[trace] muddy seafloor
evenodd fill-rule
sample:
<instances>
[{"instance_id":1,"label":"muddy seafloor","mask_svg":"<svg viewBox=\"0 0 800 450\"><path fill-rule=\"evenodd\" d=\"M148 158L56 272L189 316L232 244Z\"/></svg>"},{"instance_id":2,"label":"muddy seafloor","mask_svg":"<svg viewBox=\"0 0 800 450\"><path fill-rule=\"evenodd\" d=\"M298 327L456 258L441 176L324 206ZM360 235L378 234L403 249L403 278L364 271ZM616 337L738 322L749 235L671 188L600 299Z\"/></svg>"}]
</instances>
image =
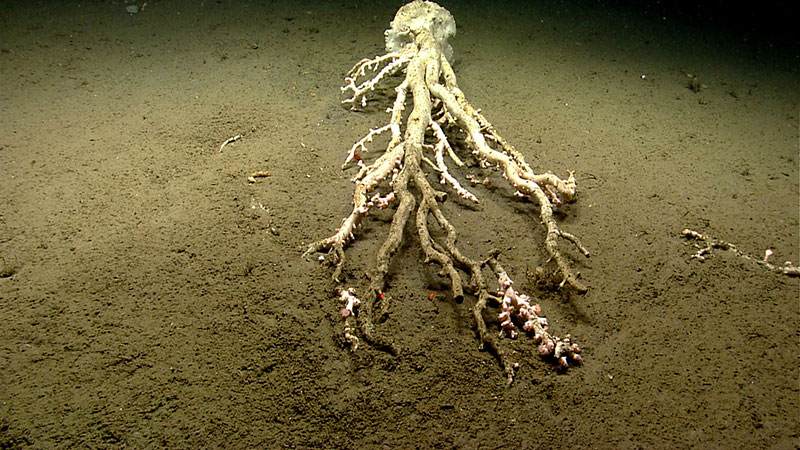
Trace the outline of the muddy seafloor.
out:
<instances>
[{"instance_id":1,"label":"muddy seafloor","mask_svg":"<svg viewBox=\"0 0 800 450\"><path fill-rule=\"evenodd\" d=\"M343 76L357 60L382 53L383 32L400 2L151 2L131 16L122 2L4 3L0 20L0 191L0 444L13 448L798 448L798 381L798 279L775 274L729 252L717 251L703 263L689 257L697 250L679 234L685 226L731 242L756 259L773 248L772 262L798 262L798 106L800 83L797 45L750 30L692 21L658 11L630 11L593 2L512 4L483 9L461 3L445 3L458 22L455 69L465 95L539 171L576 172L580 198L556 212L559 227L580 237L592 254L588 260L562 242L563 251L590 291L543 290L531 276L538 265L550 271L535 203L516 197L499 174L473 166L452 170L457 177L490 175L490 185L469 186L482 201L477 208L451 198L442 208L459 232L459 245L469 257L481 258L494 247L519 289L536 296L556 335L570 334L582 346L584 363L562 373L538 355L531 337L501 342L520 366L510 388L496 357L479 346L470 310L476 298L454 303L436 265L423 265L418 240L411 231L389 267L389 315L377 328L400 346L398 357L363 344L355 353L347 349L331 268L299 257L308 243L332 234L351 207L353 169L339 169L348 149L370 129L386 123L386 97L364 112L352 112L340 104ZM347 252L344 283L362 290L393 215L391 209L370 215ZM248 184L249 173L267 169L272 175ZM243 137L219 151L220 143L237 134ZM698 77L697 93L690 89L687 73Z\"/></svg>"}]
</instances>

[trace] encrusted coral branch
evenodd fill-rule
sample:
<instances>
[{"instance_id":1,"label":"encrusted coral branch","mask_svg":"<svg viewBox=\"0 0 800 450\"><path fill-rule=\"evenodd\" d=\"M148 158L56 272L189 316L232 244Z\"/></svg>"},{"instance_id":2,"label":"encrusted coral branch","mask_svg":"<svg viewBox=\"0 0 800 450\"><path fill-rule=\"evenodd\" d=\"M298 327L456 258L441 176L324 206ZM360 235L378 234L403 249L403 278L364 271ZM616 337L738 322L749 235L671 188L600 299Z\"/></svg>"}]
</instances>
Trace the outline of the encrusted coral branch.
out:
<instances>
[{"instance_id":1,"label":"encrusted coral branch","mask_svg":"<svg viewBox=\"0 0 800 450\"><path fill-rule=\"evenodd\" d=\"M355 317L356 313L356 309L360 306L361 302L355 295L355 289L351 287L351 288L340 290L340 300L344 303L344 307L341 310L341 315L345 320L344 333L344 337L350 344L352 350L354 351L358 348L359 340L356 334Z\"/></svg>"},{"instance_id":2,"label":"encrusted coral branch","mask_svg":"<svg viewBox=\"0 0 800 450\"><path fill-rule=\"evenodd\" d=\"M532 332L534 341L538 346L539 356L552 356L558 360L560 368L565 369L569 366L569 360L579 363L583 361L579 354L581 350L577 345L572 343L569 334L564 338L554 337L548 332L549 326L547 319L541 315L541 307L537 304L531 304L530 297L517 291L513 287L513 282L499 264L493 258L488 263L497 274L500 287L499 293L502 297L498 317L501 329L511 338L516 338L518 334L513 320L515 316L522 324L522 329L527 332Z\"/></svg>"}]
</instances>

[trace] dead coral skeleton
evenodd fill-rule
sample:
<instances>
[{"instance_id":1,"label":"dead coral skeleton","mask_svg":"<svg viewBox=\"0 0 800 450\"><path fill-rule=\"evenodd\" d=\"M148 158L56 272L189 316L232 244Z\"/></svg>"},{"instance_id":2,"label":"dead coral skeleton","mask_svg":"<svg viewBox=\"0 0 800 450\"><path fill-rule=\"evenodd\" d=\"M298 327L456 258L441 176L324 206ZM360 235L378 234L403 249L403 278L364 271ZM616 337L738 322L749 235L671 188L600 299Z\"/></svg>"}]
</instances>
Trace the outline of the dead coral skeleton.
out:
<instances>
[{"instance_id":1,"label":"dead coral skeleton","mask_svg":"<svg viewBox=\"0 0 800 450\"><path fill-rule=\"evenodd\" d=\"M716 239L694 230L688 229L681 230L681 236L687 239L696 241L694 245L699 250L689 258L703 262L713 254L713 250L717 249L730 252L745 260L761 266L770 271L789 276L800 276L800 266L796 266L790 261L785 261L784 264L774 264L769 261L774 253L773 249L767 249L763 258L758 258L744 253L737 248L737 246L727 241Z\"/></svg>"},{"instance_id":2,"label":"dead coral skeleton","mask_svg":"<svg viewBox=\"0 0 800 450\"><path fill-rule=\"evenodd\" d=\"M344 247L354 239L363 219L373 207L396 206L388 235L378 251L375 266L370 272L367 292L359 295L357 315L353 308L354 288L340 288L342 299L351 307L345 307L346 339L356 348L355 329L372 345L395 351L393 342L375 329L374 311L377 307L384 316L388 311L389 298L384 292L390 261L403 240L406 226L413 214L417 235L427 263L436 263L449 281L452 294L457 301L463 298L465 289L478 297L473 313L481 341L495 352L503 365L510 384L516 366L499 343L499 336L517 337L515 321L532 334L542 356L552 357L562 369L580 360L579 349L568 336L562 339L551 335L537 305L531 304L530 297L514 290L511 279L499 264L495 253L481 261L466 256L456 244L457 232L439 207L448 195L429 183L427 166L439 175L440 184L448 186L458 195L470 202L478 202L478 197L461 185L448 169L447 160L458 166L464 165L454 151L455 135L462 136L475 159L484 167L498 170L517 192L538 204L540 218L546 229L544 245L550 260L554 262L562 279L560 286L569 285L580 293L587 290L568 264L559 247L561 239L571 244L586 256L590 255L577 237L560 229L553 216L553 208L576 198L576 179L571 171L565 180L549 172L536 174L520 153L500 136L488 120L470 104L459 87L451 64L452 50L447 40L456 34L455 21L447 10L432 1L416 0L400 8L385 35L387 54L360 60L347 75L342 90L349 97L343 101L354 109L366 107L369 96L378 86L399 78L388 124L369 131L366 136L353 145L343 167L356 160L359 168L354 178L353 208L334 235L309 244L304 256L327 251L326 261L335 267L333 278L339 283L345 261ZM369 164L362 157L375 137L387 132L389 141L384 151ZM489 302L499 304L498 321L502 323L501 336L488 330L483 314ZM487 267L491 269L500 290L492 292L483 271ZM434 226L443 231L444 237L436 238L430 233ZM410 100L412 105L411 113L403 114Z\"/></svg>"}]
</instances>

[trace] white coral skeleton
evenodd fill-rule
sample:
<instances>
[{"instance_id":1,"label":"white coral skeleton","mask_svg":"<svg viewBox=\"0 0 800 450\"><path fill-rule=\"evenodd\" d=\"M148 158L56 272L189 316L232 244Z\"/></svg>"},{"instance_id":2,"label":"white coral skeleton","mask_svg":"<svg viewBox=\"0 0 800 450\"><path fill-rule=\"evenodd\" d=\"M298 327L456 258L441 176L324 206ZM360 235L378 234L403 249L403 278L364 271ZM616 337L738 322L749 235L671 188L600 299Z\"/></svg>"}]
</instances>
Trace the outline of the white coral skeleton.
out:
<instances>
[{"instance_id":1,"label":"white coral skeleton","mask_svg":"<svg viewBox=\"0 0 800 450\"><path fill-rule=\"evenodd\" d=\"M544 246L561 279L560 287L567 285L582 293L587 289L569 266L558 245L562 238L588 257L589 253L575 236L560 229L553 216L553 208L576 199L577 185L572 171L565 180L550 172L536 173L517 150L503 139L482 114L469 103L458 85L452 66L452 49L447 40L456 33L455 20L448 11L434 2L416 0L400 8L385 35L387 54L360 60L347 75L342 90L349 97L343 101L354 109L366 107L375 88L399 79L388 123L370 131L349 150L343 169L356 159L360 168L354 179L353 210L333 235L310 244L304 255L327 251L326 260L335 267L333 278L339 283L345 261L344 247L355 238L358 229L372 207L395 208L388 236L378 251L375 267L369 274L369 285L358 301L358 327L353 325L356 315L353 288L341 289L341 298L347 305L342 313L346 320L346 338L356 347L356 328L371 345L395 351L394 343L376 330L372 311L377 307L384 317L388 312L389 297L384 292L390 261L403 240L406 226L413 214L418 239L427 263L435 263L449 280L451 293L457 301L463 298L465 289L478 297L473 313L481 341L493 350L503 364L510 384L517 364L511 362L496 333L489 332L482 314L491 300L500 304L499 320L503 335L517 337L515 321L522 323L522 330L531 333L541 355L553 359L562 368L581 360L579 347L571 342L569 336L562 339L549 334L547 320L540 316L539 305L531 305L529 297L513 289L511 280L496 259L496 252L483 261L467 257L456 244L457 232L440 208L448 193L434 188L424 167L430 167L440 182L468 202L477 203L479 198L460 184L447 165L447 159L457 166L465 165L454 151L454 136L461 136L479 166L498 170L518 194L538 204L540 219L546 230ZM362 157L375 138L387 132L388 146L368 164ZM490 292L482 270L488 266L502 288L497 296ZM436 238L429 231L437 226L446 237ZM410 102L412 109L408 114L403 114Z\"/></svg>"}]
</instances>

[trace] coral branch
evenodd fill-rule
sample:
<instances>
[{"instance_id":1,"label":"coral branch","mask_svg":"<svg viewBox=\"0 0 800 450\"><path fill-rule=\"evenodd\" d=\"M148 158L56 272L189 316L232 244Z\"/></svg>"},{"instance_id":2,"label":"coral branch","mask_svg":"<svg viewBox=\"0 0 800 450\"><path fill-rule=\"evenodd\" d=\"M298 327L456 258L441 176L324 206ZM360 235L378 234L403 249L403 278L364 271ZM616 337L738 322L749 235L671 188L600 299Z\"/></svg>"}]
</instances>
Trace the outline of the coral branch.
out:
<instances>
[{"instance_id":1,"label":"coral branch","mask_svg":"<svg viewBox=\"0 0 800 450\"><path fill-rule=\"evenodd\" d=\"M446 149L452 160L459 166L463 166L463 162L455 154L448 142L447 137L442 129L437 122L432 121L430 125L434 135L437 139L437 143L434 150L436 163L434 167L440 172L442 184L449 184L458 195L463 198L471 201L475 203L479 203L478 198L473 194L462 186L459 181L452 176L444 160L444 150Z\"/></svg>"},{"instance_id":2,"label":"coral branch","mask_svg":"<svg viewBox=\"0 0 800 450\"><path fill-rule=\"evenodd\" d=\"M572 344L569 335L562 339L551 335L548 331L549 325L546 318L541 315L541 307L537 304L531 305L530 297L517 291L513 288L513 282L496 260L492 258L488 262L492 270L496 272L500 286L500 294L502 298L498 316L501 328L510 338L516 338L519 334L515 331L516 326L513 321L514 316L521 322L523 322L522 329L527 332L533 332L534 342L538 344L538 351L540 356L551 356L557 358L560 369L567 369L570 360L578 363L582 362L579 346Z\"/></svg>"},{"instance_id":3,"label":"coral branch","mask_svg":"<svg viewBox=\"0 0 800 450\"><path fill-rule=\"evenodd\" d=\"M366 106L366 93L373 90L378 83L385 77L395 73L414 56L407 48L402 51L396 52L391 52L373 59L363 59L353 67L345 78L346 85L341 88L342 92L346 92L352 89L352 96L341 103L351 103L351 109L356 109L357 105ZM357 80L361 77L366 75L368 71L378 72L373 77L356 85ZM383 64L385 64L382 68L378 69Z\"/></svg>"},{"instance_id":4,"label":"coral branch","mask_svg":"<svg viewBox=\"0 0 800 450\"><path fill-rule=\"evenodd\" d=\"M682 230L681 234L684 238L696 240L695 246L698 250L691 258L703 262L711 255L714 249L718 249L731 252L741 258L761 266L770 271L789 276L800 276L800 266L796 266L790 261L786 261L781 265L772 264L768 261L775 252L771 249L766 249L764 257L760 259L746 254L741 251L733 244L729 242L712 238L704 234L687 228Z\"/></svg>"},{"instance_id":5,"label":"coral branch","mask_svg":"<svg viewBox=\"0 0 800 450\"><path fill-rule=\"evenodd\" d=\"M364 153L369 152L365 144L373 141L374 137L391 128L391 124L386 125L375 129L370 129L368 134L363 138L356 142L351 149L345 161L342 166L344 170L353 159L357 159L361 161L358 151L360 149Z\"/></svg>"}]
</instances>

